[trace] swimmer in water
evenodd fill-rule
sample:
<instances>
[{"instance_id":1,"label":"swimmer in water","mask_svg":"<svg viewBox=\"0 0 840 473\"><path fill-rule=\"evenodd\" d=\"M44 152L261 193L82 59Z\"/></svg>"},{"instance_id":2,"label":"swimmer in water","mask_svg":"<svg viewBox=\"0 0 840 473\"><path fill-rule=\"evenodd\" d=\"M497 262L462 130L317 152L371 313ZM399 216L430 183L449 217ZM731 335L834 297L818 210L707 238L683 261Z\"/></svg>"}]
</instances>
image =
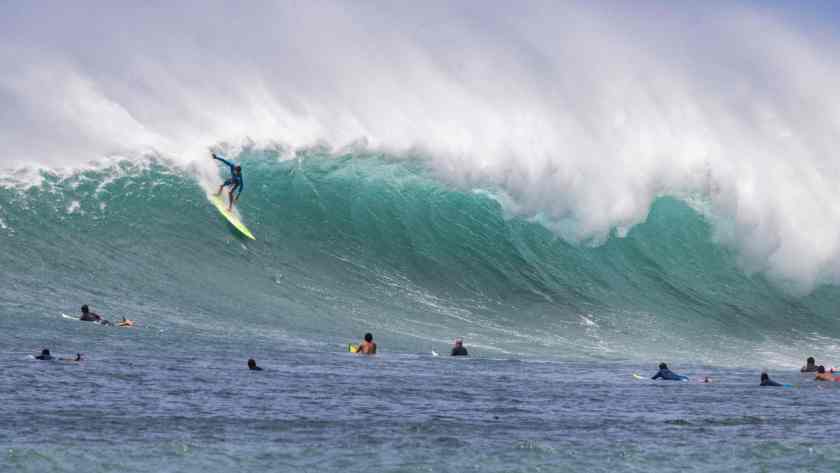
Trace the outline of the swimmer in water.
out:
<instances>
[{"instance_id":1,"label":"swimmer in water","mask_svg":"<svg viewBox=\"0 0 840 473\"><path fill-rule=\"evenodd\" d=\"M784 385L780 383L774 381L770 379L768 373L765 371L761 373L761 377L760 386L762 386L783 387Z\"/></svg>"},{"instance_id":2,"label":"swimmer in water","mask_svg":"<svg viewBox=\"0 0 840 473\"><path fill-rule=\"evenodd\" d=\"M61 361L70 362L81 362L82 360L82 355L79 353L78 352L75 358L60 358Z\"/></svg>"},{"instance_id":3,"label":"swimmer in water","mask_svg":"<svg viewBox=\"0 0 840 473\"><path fill-rule=\"evenodd\" d=\"M35 359L43 361L51 361L55 359L55 358L51 356L50 350L46 348L42 350L41 355L35 356Z\"/></svg>"},{"instance_id":4,"label":"swimmer in water","mask_svg":"<svg viewBox=\"0 0 840 473\"><path fill-rule=\"evenodd\" d=\"M356 352L358 354L372 355L376 354L377 350L377 346L375 342L373 342L373 337L371 333L366 333L364 337L364 341L360 344Z\"/></svg>"},{"instance_id":5,"label":"swimmer in water","mask_svg":"<svg viewBox=\"0 0 840 473\"><path fill-rule=\"evenodd\" d=\"M806 361L806 365L802 367L800 371L804 373L807 372L816 372L818 367L816 366L814 357L809 357Z\"/></svg>"},{"instance_id":6,"label":"swimmer in water","mask_svg":"<svg viewBox=\"0 0 840 473\"><path fill-rule=\"evenodd\" d=\"M468 353L466 349L463 345L463 340L459 338L455 340L454 345L451 352L451 356L468 356Z\"/></svg>"},{"instance_id":7,"label":"swimmer in water","mask_svg":"<svg viewBox=\"0 0 840 473\"><path fill-rule=\"evenodd\" d=\"M252 358L250 359L249 359L247 363L249 370L256 371L260 371L264 370L261 367L257 366L256 361Z\"/></svg>"},{"instance_id":8,"label":"swimmer in water","mask_svg":"<svg viewBox=\"0 0 840 473\"><path fill-rule=\"evenodd\" d=\"M680 375L675 373L668 368L667 364L663 362L659 364L659 370L651 379L655 380L660 378L664 380L682 381L689 380L687 376Z\"/></svg>"},{"instance_id":9,"label":"swimmer in water","mask_svg":"<svg viewBox=\"0 0 840 473\"><path fill-rule=\"evenodd\" d=\"M134 325L134 321L130 320L125 317L122 317L122 321L118 322L118 326L123 327L131 327Z\"/></svg>"}]
</instances>

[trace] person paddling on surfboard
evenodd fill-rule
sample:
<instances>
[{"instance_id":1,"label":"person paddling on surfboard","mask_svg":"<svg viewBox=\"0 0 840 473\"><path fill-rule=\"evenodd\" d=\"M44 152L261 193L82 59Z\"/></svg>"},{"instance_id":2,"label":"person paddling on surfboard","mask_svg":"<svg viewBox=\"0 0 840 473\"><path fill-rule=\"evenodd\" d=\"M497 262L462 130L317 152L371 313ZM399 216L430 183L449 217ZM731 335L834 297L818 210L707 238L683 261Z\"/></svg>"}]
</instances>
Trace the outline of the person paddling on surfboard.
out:
<instances>
[{"instance_id":1,"label":"person paddling on surfboard","mask_svg":"<svg viewBox=\"0 0 840 473\"><path fill-rule=\"evenodd\" d=\"M680 381L684 381L690 379L686 376L680 375L675 373L668 368L667 364L663 362L659 364L659 370L651 379L655 380L660 378L664 380Z\"/></svg>"},{"instance_id":2,"label":"person paddling on surfboard","mask_svg":"<svg viewBox=\"0 0 840 473\"><path fill-rule=\"evenodd\" d=\"M761 373L760 382L760 386L783 387L784 385L780 383L774 381L770 379L768 374L765 370Z\"/></svg>"},{"instance_id":3,"label":"person paddling on surfboard","mask_svg":"<svg viewBox=\"0 0 840 473\"><path fill-rule=\"evenodd\" d=\"M244 183L241 166L237 165L218 156L214 153L211 153L213 158L229 166L231 173L231 177L222 184L215 195L219 196L225 187L230 186L229 195L229 201L228 210L231 211L234 202L238 201L244 187ZM234 198L234 191L238 192Z\"/></svg>"},{"instance_id":4,"label":"person paddling on surfboard","mask_svg":"<svg viewBox=\"0 0 840 473\"><path fill-rule=\"evenodd\" d=\"M81 306L81 315L79 320L84 321L88 321L97 322L103 325L110 325L111 323L103 318L98 314L89 310L89 308L87 304Z\"/></svg>"},{"instance_id":5,"label":"person paddling on surfboard","mask_svg":"<svg viewBox=\"0 0 840 473\"><path fill-rule=\"evenodd\" d=\"M51 361L55 358L51 355L50 350L46 348L42 350L41 355L40 355L33 357L37 360L46 361Z\"/></svg>"}]
</instances>

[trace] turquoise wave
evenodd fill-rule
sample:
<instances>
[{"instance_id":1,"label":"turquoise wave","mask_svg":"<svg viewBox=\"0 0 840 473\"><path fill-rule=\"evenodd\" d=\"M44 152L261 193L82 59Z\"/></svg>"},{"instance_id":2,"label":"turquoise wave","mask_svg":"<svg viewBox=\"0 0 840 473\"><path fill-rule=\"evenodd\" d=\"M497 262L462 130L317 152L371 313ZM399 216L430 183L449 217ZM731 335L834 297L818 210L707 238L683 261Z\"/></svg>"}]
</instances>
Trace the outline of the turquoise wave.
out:
<instances>
[{"instance_id":1,"label":"turquoise wave","mask_svg":"<svg viewBox=\"0 0 840 473\"><path fill-rule=\"evenodd\" d=\"M338 346L371 329L391 351L421 351L447 343L455 336L466 337L470 346L491 356L519 356L620 359L686 359L727 365L753 360L792 366L813 350L835 353L831 337L838 327L832 312L840 300L840 290L826 286L805 297L795 297L758 275L748 275L737 265L737 255L717 244L705 219L685 203L666 197L656 201L646 222L596 248L566 243L538 223L508 217L489 189L473 193L443 183L419 161L368 154L331 155L315 150L294 161L281 161L271 152L246 151L239 157L246 170L247 187L239 209L258 241L245 241L219 216L193 174L162 161L124 162L67 175L42 170L40 185L27 188L8 184L0 189L0 260L5 280L0 289L0 311L9 314L27 313L30 320L76 310L83 301L111 314L124 314L185 335L199 331L244 338L263 337L289 343L320 347Z\"/></svg>"}]
</instances>

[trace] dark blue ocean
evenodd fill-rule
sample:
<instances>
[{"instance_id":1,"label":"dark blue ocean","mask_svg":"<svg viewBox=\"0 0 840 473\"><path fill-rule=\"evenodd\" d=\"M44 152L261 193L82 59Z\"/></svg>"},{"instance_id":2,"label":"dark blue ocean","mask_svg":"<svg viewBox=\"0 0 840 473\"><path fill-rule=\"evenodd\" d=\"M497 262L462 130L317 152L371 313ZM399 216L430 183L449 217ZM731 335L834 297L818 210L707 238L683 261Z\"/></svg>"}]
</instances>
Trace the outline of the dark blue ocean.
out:
<instances>
[{"instance_id":1,"label":"dark blue ocean","mask_svg":"<svg viewBox=\"0 0 840 473\"><path fill-rule=\"evenodd\" d=\"M35 362L22 351L3 351L3 384L0 396L2 471L27 472L62 471L190 472L219 471L342 471L363 468L399 472L566 472L796 471L833 472L840 468L837 441L840 431L831 419L831 406L840 400L838 386L821 385L788 369L771 372L776 380L801 384L801 388L758 388L758 370L677 364L675 368L694 377L711 376L712 384L633 380L632 372L653 373L653 364L554 361L493 357L479 349L470 360L386 351L374 358L355 357L334 347L318 350L290 344L256 340L244 345L221 338L168 336L142 327L132 333L86 325L65 327L68 333L56 339L52 346L85 349L89 361L79 363ZM249 372L244 365L246 356L256 356L265 371ZM18 338L21 345L36 347L39 340L27 335ZM16 328L4 318L3 331Z\"/></svg>"}]
</instances>

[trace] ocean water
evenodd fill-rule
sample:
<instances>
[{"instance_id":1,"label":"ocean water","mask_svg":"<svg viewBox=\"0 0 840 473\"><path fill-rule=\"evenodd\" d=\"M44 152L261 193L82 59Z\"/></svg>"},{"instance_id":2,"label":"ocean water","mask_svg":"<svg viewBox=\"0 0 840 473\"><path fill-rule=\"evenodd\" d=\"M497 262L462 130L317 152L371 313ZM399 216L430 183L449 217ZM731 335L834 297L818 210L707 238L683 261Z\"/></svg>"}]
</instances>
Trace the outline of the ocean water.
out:
<instances>
[{"instance_id":1,"label":"ocean water","mask_svg":"<svg viewBox=\"0 0 840 473\"><path fill-rule=\"evenodd\" d=\"M630 376L635 371L652 374L654 365L596 362L570 362L491 358L478 349L470 360L388 352L368 359L345 353L304 351L265 342L247 346L200 336L176 341L143 328L130 332L78 323L70 328L64 344L78 346L95 341L83 363L36 362L20 351L3 355L4 388L0 394L2 471L139 471L342 471L364 467L382 471L425 472L637 471L642 472L717 471L837 471L840 461L836 446L840 431L831 420L831 406L840 399L840 390L789 370L772 372L775 379L802 385L797 388L758 388L758 371L704 366L673 366L697 380L709 375L714 383L637 381ZM265 371L248 372L243 356L256 355Z\"/></svg>"},{"instance_id":2,"label":"ocean water","mask_svg":"<svg viewBox=\"0 0 840 473\"><path fill-rule=\"evenodd\" d=\"M840 205L840 121L838 12L833 3L733 0L726 2L485 0L249 2L58 2L0 2L0 446L0 471L118 472L341 471L349 470L518 472L840 471L833 411L840 383L818 384L797 371L809 355L828 367L840 365ZM228 172L209 157L211 150L243 164L246 187L237 210L258 240L243 239L207 200ZM696 380L710 375L713 384L639 381L663 361ZM109 319L132 318L137 327L125 330L72 320L84 303ZM372 359L350 356L345 347L372 331L382 352ZM41 363L31 357L46 348L65 358L83 352L86 361ZM472 357L456 360L445 356L456 337L463 337ZM797 388L758 388L761 370ZM251 356L267 369L255 374L244 369Z\"/></svg>"},{"instance_id":3,"label":"ocean water","mask_svg":"<svg viewBox=\"0 0 840 473\"><path fill-rule=\"evenodd\" d=\"M797 371L807 355L829 366L839 357L834 314L840 292L828 285L802 297L761 276L744 271L735 252L720 244L696 203L667 198L657 200L645 222L598 245L568 243L537 221L507 215L494 188L463 190L445 183L425 162L369 153L334 154L314 149L289 162L272 151L246 150L237 157L249 172L239 211L258 239L246 241L218 215L192 171L162 159L118 160L83 169L8 172L0 189L0 337L2 373L0 395L0 471L336 471L371 467L388 471L836 471L840 465L831 413L840 385L817 383ZM135 328L121 329L67 319L86 303L110 320L124 316L138 321ZM651 375L661 360L693 378L689 383L638 381L631 374ZM373 332L382 353L369 359L344 352L368 331ZM84 353L83 363L37 362L31 357L45 347L61 357ZM432 357L432 351L446 354L454 336L465 337L471 358ZM799 385L794 388L758 388L759 374L766 367L778 381ZM253 356L266 371L249 373L244 363ZM696 383L707 375L713 384Z\"/></svg>"}]
</instances>

